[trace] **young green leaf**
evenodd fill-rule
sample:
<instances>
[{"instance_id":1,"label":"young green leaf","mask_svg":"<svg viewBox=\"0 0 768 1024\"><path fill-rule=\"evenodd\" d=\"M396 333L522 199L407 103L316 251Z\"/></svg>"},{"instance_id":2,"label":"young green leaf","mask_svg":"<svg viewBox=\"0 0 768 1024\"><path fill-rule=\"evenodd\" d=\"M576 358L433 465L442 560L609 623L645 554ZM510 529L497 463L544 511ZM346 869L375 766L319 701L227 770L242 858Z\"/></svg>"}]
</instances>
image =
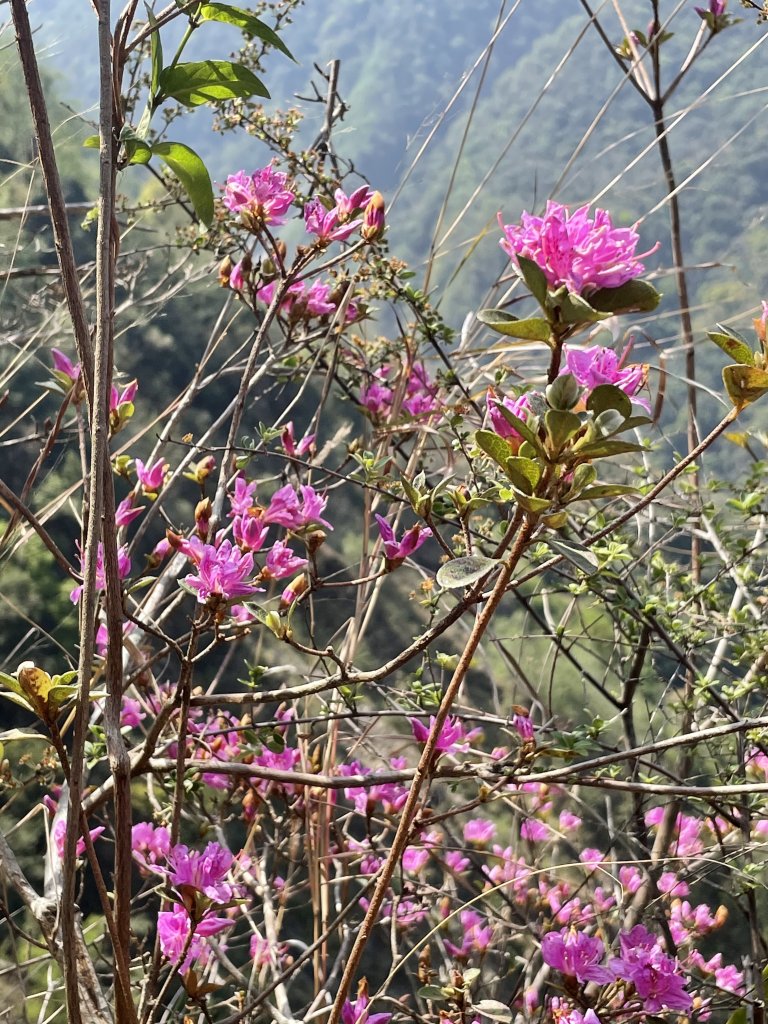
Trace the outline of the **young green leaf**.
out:
<instances>
[{"instance_id":1,"label":"young green leaf","mask_svg":"<svg viewBox=\"0 0 768 1024\"><path fill-rule=\"evenodd\" d=\"M437 583L444 589L457 589L466 587L476 582L485 576L493 569L500 564L500 560L477 555L455 558L441 566L436 575Z\"/></svg>"},{"instance_id":2,"label":"young green leaf","mask_svg":"<svg viewBox=\"0 0 768 1024\"><path fill-rule=\"evenodd\" d=\"M614 314L630 312L648 312L654 310L660 302L661 294L646 281L639 279L633 279L616 288L604 288L592 293L590 297L590 303L593 308L603 313Z\"/></svg>"},{"instance_id":3,"label":"young green leaf","mask_svg":"<svg viewBox=\"0 0 768 1024\"><path fill-rule=\"evenodd\" d=\"M724 329L722 331L712 332L708 332L708 336L718 347L739 364L753 366L754 364L754 354L752 350L746 342L730 333L731 332Z\"/></svg>"},{"instance_id":4,"label":"young green leaf","mask_svg":"<svg viewBox=\"0 0 768 1024\"><path fill-rule=\"evenodd\" d=\"M726 366L721 373L728 393L735 407L740 410L755 401L768 391L768 371L752 366L740 365Z\"/></svg>"},{"instance_id":5,"label":"young green leaf","mask_svg":"<svg viewBox=\"0 0 768 1024\"><path fill-rule=\"evenodd\" d=\"M247 35L258 38L269 45L278 49L291 59L296 60L275 31L250 12L227 4L214 2L202 4L195 16L207 21L216 21L230 24L243 30Z\"/></svg>"},{"instance_id":6,"label":"young green leaf","mask_svg":"<svg viewBox=\"0 0 768 1024\"><path fill-rule=\"evenodd\" d=\"M553 538L548 536L545 540L546 544L554 553L563 557L588 576L593 574L599 569L599 559L593 552L576 542Z\"/></svg>"},{"instance_id":7,"label":"young green leaf","mask_svg":"<svg viewBox=\"0 0 768 1024\"><path fill-rule=\"evenodd\" d=\"M214 212L213 190L210 177L203 161L191 148L181 143L166 142L153 144L152 152L165 162L178 178L188 195L200 220L208 227L212 223Z\"/></svg>"},{"instance_id":8,"label":"young green leaf","mask_svg":"<svg viewBox=\"0 0 768 1024\"><path fill-rule=\"evenodd\" d=\"M519 319L513 315L499 309L483 309L476 314L478 320L502 335L514 337L522 340L548 342L550 341L551 329L547 320L542 318Z\"/></svg>"},{"instance_id":9,"label":"young green leaf","mask_svg":"<svg viewBox=\"0 0 768 1024\"><path fill-rule=\"evenodd\" d=\"M194 107L208 102L249 97L254 94L269 99L269 93L263 83L247 67L228 61L214 60L180 63L162 70L159 79L160 90L165 97L172 98L187 106Z\"/></svg>"}]
</instances>

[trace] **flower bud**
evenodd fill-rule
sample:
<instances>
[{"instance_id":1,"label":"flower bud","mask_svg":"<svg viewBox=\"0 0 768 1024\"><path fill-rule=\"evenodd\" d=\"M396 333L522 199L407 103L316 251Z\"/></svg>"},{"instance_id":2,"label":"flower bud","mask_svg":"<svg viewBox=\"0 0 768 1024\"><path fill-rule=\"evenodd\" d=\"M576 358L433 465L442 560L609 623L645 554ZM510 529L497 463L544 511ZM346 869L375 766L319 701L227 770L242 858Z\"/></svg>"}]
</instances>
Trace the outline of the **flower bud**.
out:
<instances>
[{"instance_id":1,"label":"flower bud","mask_svg":"<svg viewBox=\"0 0 768 1024\"><path fill-rule=\"evenodd\" d=\"M327 538L327 534L322 530L314 530L306 536L305 541L307 549L310 554L313 554L320 548Z\"/></svg>"},{"instance_id":2,"label":"flower bud","mask_svg":"<svg viewBox=\"0 0 768 1024\"><path fill-rule=\"evenodd\" d=\"M210 498L206 498L197 503L195 510L195 520L197 532L204 541L208 535L209 522L213 511L213 507Z\"/></svg>"},{"instance_id":3,"label":"flower bud","mask_svg":"<svg viewBox=\"0 0 768 1024\"><path fill-rule=\"evenodd\" d=\"M218 279L221 287L229 287L230 283L230 278L233 266L232 260L228 254L220 263L218 269Z\"/></svg>"},{"instance_id":4,"label":"flower bud","mask_svg":"<svg viewBox=\"0 0 768 1024\"><path fill-rule=\"evenodd\" d=\"M385 204L384 199L380 192L375 191L364 211L363 224L361 228L361 237L368 242L373 242L379 239L383 233L385 225Z\"/></svg>"}]
</instances>

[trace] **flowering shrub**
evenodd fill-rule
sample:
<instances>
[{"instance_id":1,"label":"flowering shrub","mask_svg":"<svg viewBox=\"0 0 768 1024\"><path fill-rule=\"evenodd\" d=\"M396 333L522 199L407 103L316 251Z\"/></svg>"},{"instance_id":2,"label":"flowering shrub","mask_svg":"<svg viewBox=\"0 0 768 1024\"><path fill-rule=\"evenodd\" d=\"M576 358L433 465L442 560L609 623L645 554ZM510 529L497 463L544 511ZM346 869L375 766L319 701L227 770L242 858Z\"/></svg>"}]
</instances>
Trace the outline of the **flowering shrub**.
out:
<instances>
[{"instance_id":1,"label":"flowering shrub","mask_svg":"<svg viewBox=\"0 0 768 1024\"><path fill-rule=\"evenodd\" d=\"M7 904L0 953L31 988L44 961L47 993L34 992L40 1019L146 1024L156 1020L481 1024L592 1024L738 1020L761 1000L760 900L768 770L761 691L765 684L763 465L727 499L704 494L695 467L723 434L749 447L732 429L739 415L768 391L767 304L753 323L757 344L721 325L709 337L726 355L722 420L663 471L650 450L656 375L594 337L601 322L654 311L661 297L647 279L638 228L616 227L608 211L556 203L502 228L524 310L481 309L458 340L387 248L387 205L381 193L348 177L319 150L300 154L273 137L280 159L229 175L217 195L190 147L153 137L148 126L162 103L230 102L234 118L261 84L245 64L179 61L189 35L207 20L221 20L278 49L282 39L252 13L224 4L201 4L173 62L165 67L154 17L125 49L134 14L119 21L101 110L112 126L101 156L115 170L159 158L177 175L195 220L192 245L206 261L205 301L229 311L166 413L146 409L147 381L113 375L115 288L122 266L110 216L101 219L95 346L79 331L77 274L67 277L78 355L49 345L42 361L54 371L38 401L50 403L51 434L18 489L0 485L7 537L43 543L65 612L78 615L77 643L21 641L46 667L14 653L0 691L16 718L1 735L7 822L26 798L30 807L0 834L0 872ZM38 516L29 502L40 466L71 428L83 507L75 521L64 498ZM147 112L132 129L130 100L113 96L131 54L150 41ZM633 78L668 38L656 24L613 50ZM530 374L500 359L490 330L532 348ZM724 4L709 4L692 54L731 23ZM23 843L36 827L44 868L24 858ZM218 398L209 408L199 398L215 382Z\"/></svg>"}]
</instances>

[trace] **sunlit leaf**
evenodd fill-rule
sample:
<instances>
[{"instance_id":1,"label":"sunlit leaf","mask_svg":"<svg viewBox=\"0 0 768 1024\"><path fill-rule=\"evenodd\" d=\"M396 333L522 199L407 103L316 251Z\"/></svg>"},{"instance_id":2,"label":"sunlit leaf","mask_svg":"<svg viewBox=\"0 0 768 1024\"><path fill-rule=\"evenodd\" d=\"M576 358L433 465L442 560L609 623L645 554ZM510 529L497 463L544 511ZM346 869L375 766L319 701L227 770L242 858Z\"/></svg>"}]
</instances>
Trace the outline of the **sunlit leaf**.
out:
<instances>
[{"instance_id":1,"label":"sunlit leaf","mask_svg":"<svg viewBox=\"0 0 768 1024\"><path fill-rule=\"evenodd\" d=\"M230 24L239 28L250 36L258 38L269 45L278 49L291 59L296 60L274 30L250 12L240 8L221 3L203 3L195 15L203 20L211 20Z\"/></svg>"},{"instance_id":2,"label":"sunlit leaf","mask_svg":"<svg viewBox=\"0 0 768 1024\"><path fill-rule=\"evenodd\" d=\"M466 587L478 581L488 574L492 569L501 564L499 560L477 555L456 558L444 564L438 571L436 575L437 582L443 589L457 589Z\"/></svg>"},{"instance_id":3,"label":"sunlit leaf","mask_svg":"<svg viewBox=\"0 0 768 1024\"><path fill-rule=\"evenodd\" d=\"M482 309L477 314L477 319L500 334L528 341L550 342L551 334L551 327L546 319L540 318L519 319L503 310L493 309Z\"/></svg>"},{"instance_id":4,"label":"sunlit leaf","mask_svg":"<svg viewBox=\"0 0 768 1024\"><path fill-rule=\"evenodd\" d=\"M724 368L722 374L727 391L734 405L738 409L743 408L755 401L768 391L768 371L753 366L739 365L732 365Z\"/></svg>"},{"instance_id":5,"label":"sunlit leaf","mask_svg":"<svg viewBox=\"0 0 768 1024\"><path fill-rule=\"evenodd\" d=\"M537 263L530 259L521 255L517 255L516 259L522 276L525 283L533 296L542 307L546 304L548 283L544 273Z\"/></svg>"},{"instance_id":6,"label":"sunlit leaf","mask_svg":"<svg viewBox=\"0 0 768 1024\"><path fill-rule=\"evenodd\" d=\"M216 60L208 60L196 62L180 63L162 70L159 79L160 90L163 96L175 99L186 106L194 107L208 102L250 97L254 94L269 99L269 94L263 83L245 66L228 61Z\"/></svg>"},{"instance_id":7,"label":"sunlit leaf","mask_svg":"<svg viewBox=\"0 0 768 1024\"><path fill-rule=\"evenodd\" d=\"M652 285L641 279L633 279L616 288L604 288L592 293L589 299L591 305L602 312L613 314L632 312L648 312L656 309L662 296Z\"/></svg>"},{"instance_id":8,"label":"sunlit leaf","mask_svg":"<svg viewBox=\"0 0 768 1024\"><path fill-rule=\"evenodd\" d=\"M192 149L182 143L167 142L153 144L152 152L165 162L178 178L188 195L200 220L209 227L214 215L213 189L210 177L203 161Z\"/></svg>"},{"instance_id":9,"label":"sunlit leaf","mask_svg":"<svg viewBox=\"0 0 768 1024\"><path fill-rule=\"evenodd\" d=\"M708 332L708 337L723 351L738 364L754 366L754 353L748 344L725 328L721 328L718 332Z\"/></svg>"}]
</instances>

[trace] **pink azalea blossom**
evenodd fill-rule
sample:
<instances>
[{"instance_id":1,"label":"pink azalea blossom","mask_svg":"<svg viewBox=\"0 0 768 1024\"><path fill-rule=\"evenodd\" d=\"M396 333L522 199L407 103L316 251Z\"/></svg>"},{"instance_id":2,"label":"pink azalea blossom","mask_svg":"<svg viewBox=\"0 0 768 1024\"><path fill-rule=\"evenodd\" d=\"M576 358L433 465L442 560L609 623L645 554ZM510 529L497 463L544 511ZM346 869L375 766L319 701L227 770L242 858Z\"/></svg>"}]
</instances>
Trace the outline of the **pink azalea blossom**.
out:
<instances>
[{"instance_id":1,"label":"pink azalea blossom","mask_svg":"<svg viewBox=\"0 0 768 1024\"><path fill-rule=\"evenodd\" d=\"M524 714L516 713L512 719L512 724L521 739L526 743L530 743L534 738L534 729L533 724L528 714Z\"/></svg>"},{"instance_id":2,"label":"pink azalea blossom","mask_svg":"<svg viewBox=\"0 0 768 1024\"><path fill-rule=\"evenodd\" d=\"M483 845L491 841L495 837L496 829L494 822L487 819L479 818L474 818L465 823L463 831L465 842Z\"/></svg>"},{"instance_id":3,"label":"pink azalea blossom","mask_svg":"<svg viewBox=\"0 0 768 1024\"><path fill-rule=\"evenodd\" d=\"M609 965L614 977L631 982L634 986L646 1012L657 1014L664 1008L686 1012L692 1007L692 999L685 989L685 979L679 975L680 963L665 954L654 936L641 925L637 925L628 933L620 933L621 958L612 959Z\"/></svg>"},{"instance_id":4,"label":"pink azalea blossom","mask_svg":"<svg viewBox=\"0 0 768 1024\"><path fill-rule=\"evenodd\" d=\"M440 406L437 395L438 387L430 378L425 366L421 362L413 365L406 381L406 393L403 403L403 408L407 413L415 418L427 416L437 411Z\"/></svg>"},{"instance_id":5,"label":"pink azalea blossom","mask_svg":"<svg viewBox=\"0 0 768 1024\"><path fill-rule=\"evenodd\" d=\"M461 851L456 850L446 851L444 857L445 863L449 870L456 874L460 874L467 870L471 863L470 859L464 855Z\"/></svg>"},{"instance_id":6,"label":"pink azalea blossom","mask_svg":"<svg viewBox=\"0 0 768 1024\"><path fill-rule=\"evenodd\" d=\"M248 482L243 476L238 476L235 481L235 491L234 496L230 495L231 511L230 509L230 517L244 515L248 513L255 501L255 494L257 487L256 481Z\"/></svg>"},{"instance_id":7,"label":"pink azalea blossom","mask_svg":"<svg viewBox=\"0 0 768 1024\"><path fill-rule=\"evenodd\" d=\"M171 847L169 830L164 826L157 827L147 822L139 822L132 826L132 853L134 857L145 872L165 861Z\"/></svg>"},{"instance_id":8,"label":"pink azalea blossom","mask_svg":"<svg viewBox=\"0 0 768 1024\"><path fill-rule=\"evenodd\" d=\"M467 751L469 747L469 739L460 721L448 716L443 724L437 739L436 750L438 754L447 753L454 754ZM422 744L426 743L427 739L435 724L435 716L430 716L429 727L425 726L419 719L409 718L413 734L416 740Z\"/></svg>"},{"instance_id":9,"label":"pink azalea blossom","mask_svg":"<svg viewBox=\"0 0 768 1024\"><path fill-rule=\"evenodd\" d=\"M264 544L268 533L268 527L262 516L246 514L236 516L233 520L232 526L234 539L241 550L256 552L260 551Z\"/></svg>"},{"instance_id":10,"label":"pink azalea blossom","mask_svg":"<svg viewBox=\"0 0 768 1024\"><path fill-rule=\"evenodd\" d=\"M543 959L550 966L566 975L575 976L579 982L590 981L602 984L612 980L614 976L608 968L599 965L606 953L604 943L598 937L588 935L573 928L569 928L556 932L549 932L543 937L541 945Z\"/></svg>"},{"instance_id":11,"label":"pink azalea blossom","mask_svg":"<svg viewBox=\"0 0 768 1024\"><path fill-rule=\"evenodd\" d=\"M304 208L304 217L307 232L316 236L318 246L325 247L333 241L344 241L362 224L362 220L341 222L340 217L340 212L338 208L328 210L318 198L309 199Z\"/></svg>"},{"instance_id":12,"label":"pink azalea blossom","mask_svg":"<svg viewBox=\"0 0 768 1024\"><path fill-rule=\"evenodd\" d=\"M346 999L343 1004L341 1014L342 1024L388 1024L393 1015L387 1012L375 1013L370 1013L370 1002L367 991L363 990L354 1001Z\"/></svg>"},{"instance_id":13,"label":"pink azalea blossom","mask_svg":"<svg viewBox=\"0 0 768 1024\"><path fill-rule=\"evenodd\" d=\"M532 411L530 399L526 393L516 398L504 396L500 401L493 389L489 389L486 398L488 414L493 431L509 442L515 454L523 441L522 437L509 422L501 411L500 406L506 408L525 424Z\"/></svg>"},{"instance_id":14,"label":"pink azalea blossom","mask_svg":"<svg viewBox=\"0 0 768 1024\"><path fill-rule=\"evenodd\" d=\"M334 313L337 308L336 304L331 300L331 288L328 283L320 281L315 281L308 290L304 299L307 312L312 316L322 317Z\"/></svg>"},{"instance_id":15,"label":"pink azalea blossom","mask_svg":"<svg viewBox=\"0 0 768 1024\"><path fill-rule=\"evenodd\" d=\"M169 467L167 463L161 458L152 465L145 464L141 459L135 458L135 465L137 478L145 494L157 494L162 487L164 482L166 473Z\"/></svg>"},{"instance_id":16,"label":"pink azalea blossom","mask_svg":"<svg viewBox=\"0 0 768 1024\"><path fill-rule=\"evenodd\" d=\"M104 552L103 543L99 542L97 550L96 579L96 589L103 592L106 588L104 561ZM124 579L131 573L131 561L126 546L120 546L117 551L119 579ZM78 584L70 593L70 599L73 604L78 604L82 594L83 586ZM83 566L82 553L78 552L82 572ZM81 547L78 542L78 549Z\"/></svg>"},{"instance_id":17,"label":"pink azalea blossom","mask_svg":"<svg viewBox=\"0 0 768 1024\"><path fill-rule=\"evenodd\" d=\"M224 189L223 203L231 212L239 214L245 225L253 230L268 225L281 225L285 214L294 201L295 196L288 186L288 176L269 165L248 175L244 170L228 176Z\"/></svg>"},{"instance_id":18,"label":"pink azalea blossom","mask_svg":"<svg viewBox=\"0 0 768 1024\"><path fill-rule=\"evenodd\" d=\"M182 893L194 890L213 903L222 904L230 902L234 893L233 886L224 881L232 865L234 859L232 853L215 842L210 842L202 852L191 850L183 844L178 844L171 848L167 856L168 869L167 874L169 883Z\"/></svg>"},{"instance_id":19,"label":"pink azalea blossom","mask_svg":"<svg viewBox=\"0 0 768 1024\"><path fill-rule=\"evenodd\" d=\"M432 530L419 524L415 525L405 532L399 543L392 528L383 517L377 514L375 516L384 546L385 561L387 570L393 569L399 566L427 540L432 537Z\"/></svg>"},{"instance_id":20,"label":"pink azalea blossom","mask_svg":"<svg viewBox=\"0 0 768 1024\"><path fill-rule=\"evenodd\" d=\"M314 434L307 434L297 443L295 437L293 421L289 421L283 429L281 436L281 443L284 450L289 457L294 458L299 458L310 452L313 447L316 435Z\"/></svg>"},{"instance_id":21,"label":"pink azalea blossom","mask_svg":"<svg viewBox=\"0 0 768 1024\"><path fill-rule=\"evenodd\" d=\"M493 928L488 921L475 911L468 909L460 912L459 917L462 928L463 938L461 946L456 946L447 939L445 943L446 948L450 955L464 959L468 958L472 952L484 953L490 947L493 935Z\"/></svg>"},{"instance_id":22,"label":"pink azalea blossom","mask_svg":"<svg viewBox=\"0 0 768 1024\"><path fill-rule=\"evenodd\" d=\"M66 818L60 818L54 827L53 832L53 839L59 858L63 859L65 851L67 824ZM83 837L77 839L76 848L76 856L81 856L85 853L86 845ZM95 840L105 831L105 827L99 826L89 830L89 835L91 840Z\"/></svg>"},{"instance_id":23,"label":"pink azalea blossom","mask_svg":"<svg viewBox=\"0 0 768 1024\"><path fill-rule=\"evenodd\" d=\"M373 191L364 184L347 196L341 188L337 188L334 193L335 207L338 217L339 223L346 223L359 210L365 208L373 197Z\"/></svg>"},{"instance_id":24,"label":"pink azalea blossom","mask_svg":"<svg viewBox=\"0 0 768 1024\"><path fill-rule=\"evenodd\" d=\"M315 523L321 524L332 531L332 525L322 517L327 501L326 497L318 494L310 485L300 485L301 498L289 483L274 493L264 516L264 521L280 525L292 530L298 530Z\"/></svg>"},{"instance_id":25,"label":"pink azalea blossom","mask_svg":"<svg viewBox=\"0 0 768 1024\"><path fill-rule=\"evenodd\" d=\"M359 401L362 406L375 416L383 416L390 410L394 395L393 390L381 382L381 377L374 376L373 381L361 389Z\"/></svg>"},{"instance_id":26,"label":"pink azalea blossom","mask_svg":"<svg viewBox=\"0 0 768 1024\"><path fill-rule=\"evenodd\" d=\"M695 9L699 16L705 19L709 13L711 15L715 18L721 17L725 12L727 4L727 0L709 0L708 9L697 7Z\"/></svg>"},{"instance_id":27,"label":"pink azalea blossom","mask_svg":"<svg viewBox=\"0 0 768 1024\"><path fill-rule=\"evenodd\" d=\"M242 291L245 284L245 278L243 270L243 261L241 260L232 266L228 279L229 287L237 291Z\"/></svg>"},{"instance_id":28,"label":"pink azalea blossom","mask_svg":"<svg viewBox=\"0 0 768 1024\"><path fill-rule=\"evenodd\" d=\"M218 548L208 544L203 545L200 559L197 565L197 573L186 576L184 580L185 585L196 592L198 602L204 604L212 597L228 600L250 596L259 590L256 586L244 580L253 573L253 556L251 552L242 553L226 539ZM191 538L189 543L189 547L196 538Z\"/></svg>"},{"instance_id":29,"label":"pink azalea blossom","mask_svg":"<svg viewBox=\"0 0 768 1024\"><path fill-rule=\"evenodd\" d=\"M120 726L124 728L134 728L138 727L146 716L146 714L143 710L140 702L136 699L124 696L121 703Z\"/></svg>"},{"instance_id":30,"label":"pink azalea blossom","mask_svg":"<svg viewBox=\"0 0 768 1024\"><path fill-rule=\"evenodd\" d=\"M176 970L183 974L196 962L206 954L205 938L232 926L233 922L229 919L210 916L194 925L185 907L176 905L172 911L163 911L158 914L157 930L162 953L174 966Z\"/></svg>"},{"instance_id":31,"label":"pink azalea blossom","mask_svg":"<svg viewBox=\"0 0 768 1024\"><path fill-rule=\"evenodd\" d=\"M523 212L520 225L504 225L499 214L499 222L505 235L500 244L512 259L520 255L534 261L543 271L550 288L555 289L565 285L570 292L582 295L601 288L615 288L643 274L644 266L640 261L656 249L636 256L639 236L634 228L615 228L608 212L596 207L593 218L589 218L589 205L583 206L571 213L567 207L554 201L548 201L544 216L540 217Z\"/></svg>"},{"instance_id":32,"label":"pink azalea blossom","mask_svg":"<svg viewBox=\"0 0 768 1024\"><path fill-rule=\"evenodd\" d=\"M132 490L126 498L121 501L116 508L115 521L118 528L128 525L136 518L141 515L146 506L132 507L136 496Z\"/></svg>"},{"instance_id":33,"label":"pink azalea blossom","mask_svg":"<svg viewBox=\"0 0 768 1024\"><path fill-rule=\"evenodd\" d=\"M553 1020L560 1024L601 1024L600 1020L592 1009L588 1009L584 1014L579 1010L575 1008L568 1008L566 1004L558 997L552 997L549 1008Z\"/></svg>"},{"instance_id":34,"label":"pink azalea blossom","mask_svg":"<svg viewBox=\"0 0 768 1024\"><path fill-rule=\"evenodd\" d=\"M589 393L600 384L611 384L621 389L630 397L634 397L644 384L646 377L646 368L640 364L622 367L620 359L613 350L599 346L584 348L564 346L565 365L561 373L570 373L582 387L588 388Z\"/></svg>"},{"instance_id":35,"label":"pink azalea blossom","mask_svg":"<svg viewBox=\"0 0 768 1024\"><path fill-rule=\"evenodd\" d=\"M81 377L81 368L80 364L73 364L69 358L57 348L52 348L51 351L52 360L54 365L54 370L67 380L61 382L66 383L70 387Z\"/></svg>"},{"instance_id":36,"label":"pink azalea blossom","mask_svg":"<svg viewBox=\"0 0 768 1024\"><path fill-rule=\"evenodd\" d=\"M282 541L277 541L273 546L267 556L264 569L262 571L262 579L282 579L294 574L307 565L307 560L298 556Z\"/></svg>"},{"instance_id":37,"label":"pink azalea blossom","mask_svg":"<svg viewBox=\"0 0 768 1024\"><path fill-rule=\"evenodd\" d=\"M133 380L120 392L116 385L112 385L110 391L110 402L109 406L111 412L118 412L122 407L132 403L136 395L138 388L138 384L137 380Z\"/></svg>"}]
</instances>

